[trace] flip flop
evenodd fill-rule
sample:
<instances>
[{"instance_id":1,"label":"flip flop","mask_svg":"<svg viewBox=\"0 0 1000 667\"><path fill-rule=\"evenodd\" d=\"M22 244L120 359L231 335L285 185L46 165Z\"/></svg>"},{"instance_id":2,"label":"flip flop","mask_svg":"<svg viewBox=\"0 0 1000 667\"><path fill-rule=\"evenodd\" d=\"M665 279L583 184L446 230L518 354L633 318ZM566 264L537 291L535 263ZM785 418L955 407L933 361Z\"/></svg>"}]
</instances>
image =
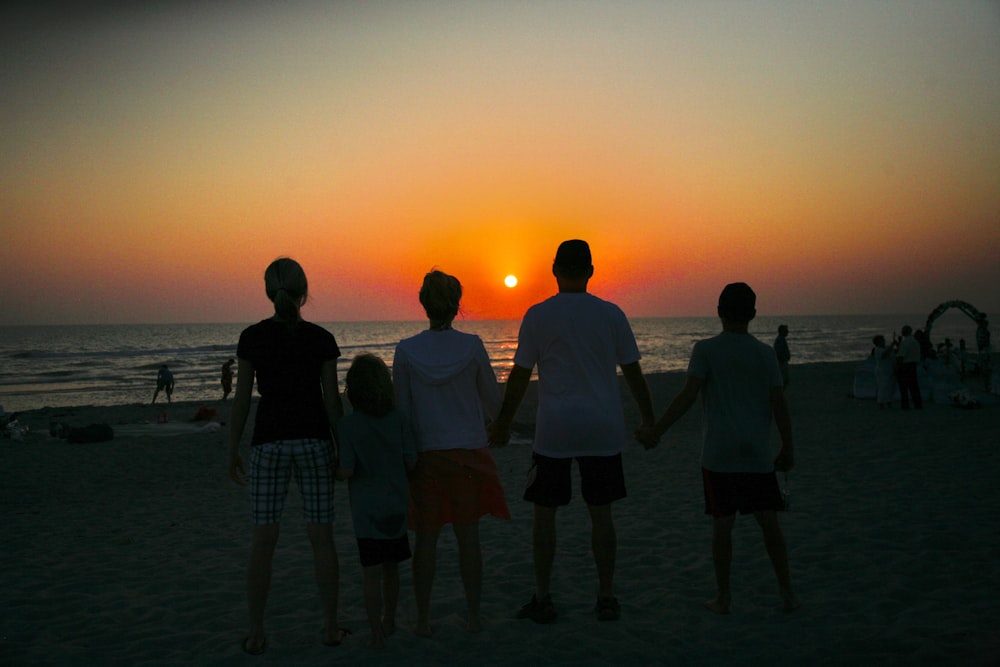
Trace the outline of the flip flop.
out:
<instances>
[{"instance_id":1,"label":"flip flop","mask_svg":"<svg viewBox=\"0 0 1000 667\"><path fill-rule=\"evenodd\" d=\"M266 651L267 645L267 638L265 636L260 644L255 648L251 648L250 643L252 636L248 636L243 640L242 647L244 652L250 655L261 655Z\"/></svg>"},{"instance_id":2,"label":"flip flop","mask_svg":"<svg viewBox=\"0 0 1000 667\"><path fill-rule=\"evenodd\" d=\"M340 639L334 640L324 640L322 645L335 647L340 645L344 639L352 634L351 631L343 628L338 628L340 635Z\"/></svg>"}]
</instances>

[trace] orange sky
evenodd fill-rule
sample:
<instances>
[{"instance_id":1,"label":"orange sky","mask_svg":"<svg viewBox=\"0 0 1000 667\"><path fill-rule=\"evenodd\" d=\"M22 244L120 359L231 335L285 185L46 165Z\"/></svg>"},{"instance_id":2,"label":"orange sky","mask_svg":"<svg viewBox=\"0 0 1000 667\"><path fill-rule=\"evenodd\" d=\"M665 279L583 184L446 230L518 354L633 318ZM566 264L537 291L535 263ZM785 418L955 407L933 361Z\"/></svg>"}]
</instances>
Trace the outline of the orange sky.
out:
<instances>
[{"instance_id":1,"label":"orange sky","mask_svg":"<svg viewBox=\"0 0 1000 667\"><path fill-rule=\"evenodd\" d=\"M847 2L685 2L373 3L102 3L98 11L56 2L2 10L0 129L0 262L5 274L0 324L103 322L245 322L267 315L262 272L275 256L293 256L305 266L313 289L307 317L319 321L421 318L416 294L423 273L435 266L458 276L465 286L464 314L472 318L519 318L528 305L554 292L550 264L559 241L575 237L590 240L597 269L590 290L619 303L630 316L711 315L719 289L727 282L744 279L757 289L761 314L925 313L944 300L963 299L991 314L1000 308L1000 4L985 2ZM509 272L521 280L513 290L501 282Z\"/></svg>"}]
</instances>

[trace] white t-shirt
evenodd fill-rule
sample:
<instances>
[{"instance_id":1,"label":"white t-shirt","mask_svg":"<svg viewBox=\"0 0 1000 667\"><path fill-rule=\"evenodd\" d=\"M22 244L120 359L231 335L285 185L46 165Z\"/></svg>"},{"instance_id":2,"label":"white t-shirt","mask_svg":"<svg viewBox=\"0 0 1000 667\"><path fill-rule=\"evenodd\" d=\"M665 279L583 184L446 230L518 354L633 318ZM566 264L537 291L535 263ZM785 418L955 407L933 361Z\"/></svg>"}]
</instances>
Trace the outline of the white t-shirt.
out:
<instances>
[{"instance_id":1,"label":"white t-shirt","mask_svg":"<svg viewBox=\"0 0 1000 667\"><path fill-rule=\"evenodd\" d=\"M902 362L907 363L917 363L921 362L920 343L911 335L907 336L903 336L900 340L896 356L901 358Z\"/></svg>"},{"instance_id":2,"label":"white t-shirt","mask_svg":"<svg viewBox=\"0 0 1000 667\"><path fill-rule=\"evenodd\" d=\"M611 456L621 452L627 441L627 436L617 367L639 361L640 356L633 333L625 315L618 306L587 293L561 292L530 308L522 321L514 363L529 370L537 365L539 395L534 444L534 451L545 456L560 458L583 456Z\"/></svg>"},{"instance_id":3,"label":"white t-shirt","mask_svg":"<svg viewBox=\"0 0 1000 667\"><path fill-rule=\"evenodd\" d=\"M449 329L440 331L426 330L415 336L403 340L396 347L392 368L397 407L409 416L416 435L418 451L454 449L477 449L487 446L486 419L495 419L502 399L488 355L480 338L475 335Z\"/></svg>"},{"instance_id":4,"label":"white t-shirt","mask_svg":"<svg viewBox=\"0 0 1000 667\"><path fill-rule=\"evenodd\" d=\"M764 473L773 471L773 454L770 443L772 412L770 397L772 388L781 388L783 384L774 349L749 334L724 332L714 337L700 341L694 346L687 373L704 381L701 393L703 409L703 433L702 466L712 471Z\"/></svg>"}]
</instances>

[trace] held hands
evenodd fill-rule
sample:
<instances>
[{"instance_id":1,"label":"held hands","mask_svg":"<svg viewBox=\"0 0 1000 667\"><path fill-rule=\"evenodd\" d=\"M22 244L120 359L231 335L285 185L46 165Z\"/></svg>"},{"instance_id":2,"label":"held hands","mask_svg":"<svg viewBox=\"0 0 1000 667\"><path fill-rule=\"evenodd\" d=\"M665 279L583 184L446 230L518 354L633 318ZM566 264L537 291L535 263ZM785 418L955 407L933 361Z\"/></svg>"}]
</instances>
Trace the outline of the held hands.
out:
<instances>
[{"instance_id":1,"label":"held hands","mask_svg":"<svg viewBox=\"0 0 1000 667\"><path fill-rule=\"evenodd\" d=\"M489 446L494 447L503 447L508 444L511 436L509 425L503 424L497 421L493 421L487 428L488 440Z\"/></svg>"},{"instance_id":2,"label":"held hands","mask_svg":"<svg viewBox=\"0 0 1000 667\"><path fill-rule=\"evenodd\" d=\"M647 451L658 446L661 437L656 431L654 424L642 424L639 428L634 431L634 437Z\"/></svg>"},{"instance_id":3,"label":"held hands","mask_svg":"<svg viewBox=\"0 0 1000 667\"><path fill-rule=\"evenodd\" d=\"M491 447L505 447L509 442L511 434L509 425L494 421L487 428L488 438L488 442ZM657 432L654 424L644 424L634 431L634 437L647 450L652 449L658 446L660 440L660 436Z\"/></svg>"}]
</instances>

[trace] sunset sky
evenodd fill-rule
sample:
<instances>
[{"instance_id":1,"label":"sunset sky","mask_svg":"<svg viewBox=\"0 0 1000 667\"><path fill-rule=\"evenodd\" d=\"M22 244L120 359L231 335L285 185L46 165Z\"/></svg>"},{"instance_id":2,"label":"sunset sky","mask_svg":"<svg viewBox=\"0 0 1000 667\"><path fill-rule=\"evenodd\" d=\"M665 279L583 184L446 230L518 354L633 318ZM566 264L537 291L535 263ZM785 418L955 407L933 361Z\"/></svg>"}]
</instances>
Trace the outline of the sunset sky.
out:
<instances>
[{"instance_id":1,"label":"sunset sky","mask_svg":"<svg viewBox=\"0 0 1000 667\"><path fill-rule=\"evenodd\" d=\"M466 318L519 318L528 305L554 292L551 263L558 242L573 237L590 241L596 268L590 291L619 303L631 317L710 315L723 284L742 279L757 289L759 312L770 315L927 313L943 300L964 299L997 320L1000 313L1000 3L993 1L889 1L343 2L96 2L95 7L44 1L0 10L0 266L3 272L0 324L248 322L268 315L262 271L277 256L292 256L305 266L313 293L304 315L317 322L422 318L416 296L423 273L436 266L464 283Z\"/></svg>"}]
</instances>

